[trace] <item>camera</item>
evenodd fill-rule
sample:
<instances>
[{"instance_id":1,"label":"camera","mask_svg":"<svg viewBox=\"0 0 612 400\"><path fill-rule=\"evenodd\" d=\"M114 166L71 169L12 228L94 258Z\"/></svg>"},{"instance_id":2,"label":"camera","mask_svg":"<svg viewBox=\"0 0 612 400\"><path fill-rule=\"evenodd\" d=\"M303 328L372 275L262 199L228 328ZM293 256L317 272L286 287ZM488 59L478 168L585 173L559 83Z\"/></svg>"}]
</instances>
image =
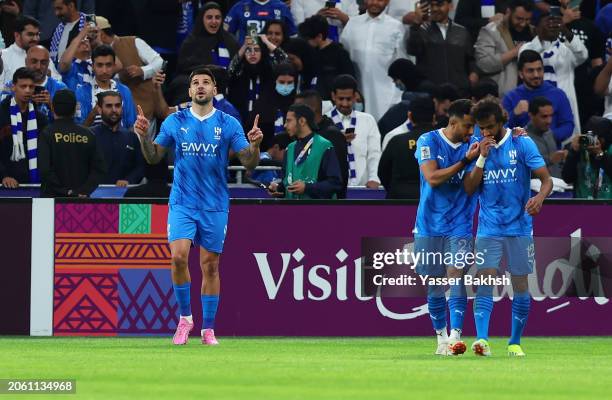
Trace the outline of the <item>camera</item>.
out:
<instances>
[{"instance_id":1,"label":"camera","mask_svg":"<svg viewBox=\"0 0 612 400\"><path fill-rule=\"evenodd\" d=\"M581 147L585 148L589 146L594 146L596 142L597 138L596 137L591 130L586 133L579 136L579 143Z\"/></svg>"},{"instance_id":2,"label":"camera","mask_svg":"<svg viewBox=\"0 0 612 400\"><path fill-rule=\"evenodd\" d=\"M334 1L326 1L325 4L325 8L335 8L336 6L336 2Z\"/></svg>"}]
</instances>

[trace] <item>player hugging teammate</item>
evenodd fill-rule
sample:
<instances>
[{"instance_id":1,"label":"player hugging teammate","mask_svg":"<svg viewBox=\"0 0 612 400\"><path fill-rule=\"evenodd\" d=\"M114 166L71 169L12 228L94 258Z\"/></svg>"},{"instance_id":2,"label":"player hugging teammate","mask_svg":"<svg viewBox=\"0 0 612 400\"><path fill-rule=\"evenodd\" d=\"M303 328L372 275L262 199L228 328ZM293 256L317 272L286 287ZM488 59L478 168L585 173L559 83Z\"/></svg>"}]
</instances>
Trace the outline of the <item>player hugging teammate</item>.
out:
<instances>
[{"instance_id":1,"label":"player hugging teammate","mask_svg":"<svg viewBox=\"0 0 612 400\"><path fill-rule=\"evenodd\" d=\"M528 317L530 298L526 277L533 271L534 251L532 232L532 216L540 211L543 201L552 190L552 180L534 142L525 135L514 136L512 130L504 128L506 120L502 107L496 100L486 98L473 107L469 100L456 100L449 109L449 122L447 127L426 133L418 139L416 156L420 166L421 194L414 231L415 250L436 253L473 252L486 255L482 263L477 263L478 274L483 278L496 276L502 256L506 256L513 287L512 318L512 332L507 353L512 356L525 356L519 342ZM448 302L451 332L448 336L446 315L447 301L444 286L429 285L427 299L430 315L437 337L438 344L435 355L457 355L465 352L466 347L461 338L467 302L465 285L451 285ZM477 339L472 346L474 353L481 356L491 355L488 339L488 327L493 304L491 285L478 285L474 305ZM433 276L463 277L464 269L450 265L422 264L416 266L418 274ZM530 199L530 179L532 174L542 181L540 193ZM476 243L472 242L472 223L477 199L480 205ZM483 137L472 138L474 121L479 125Z\"/></svg>"}]
</instances>

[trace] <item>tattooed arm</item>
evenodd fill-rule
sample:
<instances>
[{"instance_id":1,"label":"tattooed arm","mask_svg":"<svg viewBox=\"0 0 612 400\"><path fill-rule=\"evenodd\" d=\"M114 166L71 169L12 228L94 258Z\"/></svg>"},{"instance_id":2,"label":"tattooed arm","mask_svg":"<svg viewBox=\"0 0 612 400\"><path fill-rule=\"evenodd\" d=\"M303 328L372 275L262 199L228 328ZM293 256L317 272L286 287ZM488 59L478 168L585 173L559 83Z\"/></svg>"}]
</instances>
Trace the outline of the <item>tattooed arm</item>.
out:
<instances>
[{"instance_id":1,"label":"tattooed arm","mask_svg":"<svg viewBox=\"0 0 612 400\"><path fill-rule=\"evenodd\" d=\"M248 169L254 169L258 165L260 156L260 150L259 146L263 138L263 134L260 128L258 127L259 115L256 115L254 123L253 128L249 131L247 135L250 145L246 148L241 151L237 154L240 161L243 166Z\"/></svg>"},{"instance_id":2,"label":"tattooed arm","mask_svg":"<svg viewBox=\"0 0 612 400\"><path fill-rule=\"evenodd\" d=\"M138 136L140 140L141 148L144 158L148 164L157 164L162 160L166 153L166 148L154 143L147 133L149 125L149 122L145 116L139 104L137 107L138 111L137 119L134 125L134 131Z\"/></svg>"}]
</instances>

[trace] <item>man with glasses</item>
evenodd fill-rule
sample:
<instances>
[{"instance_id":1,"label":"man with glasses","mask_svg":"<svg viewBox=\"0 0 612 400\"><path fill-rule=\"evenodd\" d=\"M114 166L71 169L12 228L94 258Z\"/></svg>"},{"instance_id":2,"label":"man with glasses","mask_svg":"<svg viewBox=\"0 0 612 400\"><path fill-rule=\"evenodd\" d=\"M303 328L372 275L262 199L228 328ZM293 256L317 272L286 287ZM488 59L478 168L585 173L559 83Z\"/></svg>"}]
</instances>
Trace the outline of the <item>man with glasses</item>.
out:
<instances>
[{"instance_id":1,"label":"man with glasses","mask_svg":"<svg viewBox=\"0 0 612 400\"><path fill-rule=\"evenodd\" d=\"M2 51L1 56L4 68L1 80L4 85L4 90L9 90L5 87L12 82L14 72L18 69L25 66L26 52L31 47L39 44L40 34L40 24L36 19L26 16L20 16L16 21L15 31L14 35L15 39L14 43L6 49ZM61 78L53 65L50 65L51 74L55 78L61 80Z\"/></svg>"},{"instance_id":2,"label":"man with glasses","mask_svg":"<svg viewBox=\"0 0 612 400\"><path fill-rule=\"evenodd\" d=\"M54 121L52 104L51 100L57 91L66 88L65 84L47 75L50 64L50 55L48 50L44 47L40 45L36 45L29 48L27 52L25 66L34 74L35 80L35 90L32 96L32 100L40 112L46 116L49 121ZM10 96L12 92L12 85L10 91L3 91L1 95L3 100L6 96Z\"/></svg>"}]
</instances>

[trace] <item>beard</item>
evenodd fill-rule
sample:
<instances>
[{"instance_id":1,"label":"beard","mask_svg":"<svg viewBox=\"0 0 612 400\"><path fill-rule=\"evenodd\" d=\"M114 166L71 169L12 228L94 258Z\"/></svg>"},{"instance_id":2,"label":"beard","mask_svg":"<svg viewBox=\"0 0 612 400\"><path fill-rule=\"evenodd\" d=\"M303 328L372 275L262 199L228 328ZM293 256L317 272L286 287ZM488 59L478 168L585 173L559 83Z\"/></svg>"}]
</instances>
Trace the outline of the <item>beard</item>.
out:
<instances>
[{"instance_id":1,"label":"beard","mask_svg":"<svg viewBox=\"0 0 612 400\"><path fill-rule=\"evenodd\" d=\"M199 99L196 95L193 100L193 104L194 103L201 106L209 104L211 102L212 98L204 97L206 98Z\"/></svg>"}]
</instances>

